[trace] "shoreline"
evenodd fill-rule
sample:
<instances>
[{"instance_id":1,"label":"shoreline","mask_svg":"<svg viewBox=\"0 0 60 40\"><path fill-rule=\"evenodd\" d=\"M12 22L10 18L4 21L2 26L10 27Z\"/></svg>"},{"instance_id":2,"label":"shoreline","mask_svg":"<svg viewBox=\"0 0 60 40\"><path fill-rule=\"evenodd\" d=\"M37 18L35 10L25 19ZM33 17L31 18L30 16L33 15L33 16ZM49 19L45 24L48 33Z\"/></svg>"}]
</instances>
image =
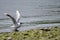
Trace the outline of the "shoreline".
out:
<instances>
[{"instance_id":1,"label":"shoreline","mask_svg":"<svg viewBox=\"0 0 60 40\"><path fill-rule=\"evenodd\" d=\"M56 40L54 39L60 40L60 28L58 27L53 27L49 29L34 29L22 31L14 32L16 31L8 32L4 32L0 33L0 40L7 39L9 38L7 37L12 37L12 40L32 40L30 39L37 40Z\"/></svg>"},{"instance_id":2,"label":"shoreline","mask_svg":"<svg viewBox=\"0 0 60 40\"><path fill-rule=\"evenodd\" d=\"M43 26L41 25L41 26L31 26L31 27L20 27L20 28L18 28L19 31L33 30L32 29L34 30L34 29L49 29L53 27L59 27L60 28L60 25L57 26L55 25L55 26L48 26L46 25L46 26ZM12 30L13 28L8 28L8 29L0 29L0 34L1 32L12 32ZM42 27L41 26L42 26ZM47 27L46 27L47 26Z\"/></svg>"}]
</instances>

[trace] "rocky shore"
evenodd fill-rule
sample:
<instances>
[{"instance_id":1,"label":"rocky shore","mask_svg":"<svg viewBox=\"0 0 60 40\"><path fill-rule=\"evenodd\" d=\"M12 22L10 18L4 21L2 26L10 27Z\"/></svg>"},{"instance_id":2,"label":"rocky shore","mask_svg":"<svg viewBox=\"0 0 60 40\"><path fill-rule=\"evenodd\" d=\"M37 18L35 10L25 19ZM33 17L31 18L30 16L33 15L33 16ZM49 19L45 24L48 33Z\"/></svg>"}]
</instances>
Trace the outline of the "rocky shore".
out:
<instances>
[{"instance_id":1,"label":"rocky shore","mask_svg":"<svg viewBox=\"0 0 60 40\"><path fill-rule=\"evenodd\" d=\"M8 40L9 36L11 39L12 40L60 40L60 28L58 27L51 27L53 28L48 29L50 28L46 29L42 28L43 29L34 29L22 31L14 32L16 31L10 32L4 32L0 33L0 40Z\"/></svg>"}]
</instances>

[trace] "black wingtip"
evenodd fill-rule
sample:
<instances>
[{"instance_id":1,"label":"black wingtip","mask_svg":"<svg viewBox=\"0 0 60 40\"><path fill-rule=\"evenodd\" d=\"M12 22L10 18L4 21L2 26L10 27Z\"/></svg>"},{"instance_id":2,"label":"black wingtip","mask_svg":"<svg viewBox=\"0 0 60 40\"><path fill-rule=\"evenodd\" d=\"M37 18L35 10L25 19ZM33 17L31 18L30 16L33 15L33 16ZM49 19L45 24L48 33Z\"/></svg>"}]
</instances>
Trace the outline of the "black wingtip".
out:
<instances>
[{"instance_id":1,"label":"black wingtip","mask_svg":"<svg viewBox=\"0 0 60 40\"><path fill-rule=\"evenodd\" d=\"M19 24L24 24L22 22Z\"/></svg>"}]
</instances>

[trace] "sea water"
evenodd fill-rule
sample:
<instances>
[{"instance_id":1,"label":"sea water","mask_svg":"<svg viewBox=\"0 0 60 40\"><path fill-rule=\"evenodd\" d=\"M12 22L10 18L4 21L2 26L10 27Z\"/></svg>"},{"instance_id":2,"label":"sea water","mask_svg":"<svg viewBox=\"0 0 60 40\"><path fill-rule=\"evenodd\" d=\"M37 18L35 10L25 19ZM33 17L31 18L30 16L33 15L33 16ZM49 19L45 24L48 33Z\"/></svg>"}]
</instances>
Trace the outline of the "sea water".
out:
<instances>
[{"instance_id":1,"label":"sea water","mask_svg":"<svg viewBox=\"0 0 60 40\"><path fill-rule=\"evenodd\" d=\"M23 23L19 29L20 30L25 30L30 29L37 28L41 27L39 28L44 27L49 27L56 26L60 26L60 0L0 0L0 32L4 32L12 30L11 29L10 25L11 27L13 24L10 18L4 15L4 13L8 13L14 17L14 19L16 15L14 14L16 14L16 10L19 10L21 14L21 17L20 22L22 22Z\"/></svg>"}]
</instances>

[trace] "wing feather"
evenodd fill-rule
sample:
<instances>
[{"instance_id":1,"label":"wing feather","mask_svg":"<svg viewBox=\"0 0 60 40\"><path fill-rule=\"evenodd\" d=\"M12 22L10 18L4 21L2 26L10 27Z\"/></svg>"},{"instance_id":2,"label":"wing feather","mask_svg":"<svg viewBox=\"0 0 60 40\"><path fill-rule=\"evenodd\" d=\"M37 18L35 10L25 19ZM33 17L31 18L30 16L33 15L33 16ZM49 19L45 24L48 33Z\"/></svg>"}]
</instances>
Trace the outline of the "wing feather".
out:
<instances>
[{"instance_id":1,"label":"wing feather","mask_svg":"<svg viewBox=\"0 0 60 40\"><path fill-rule=\"evenodd\" d=\"M16 21L19 22L20 20L20 14L18 10L16 12Z\"/></svg>"},{"instance_id":2,"label":"wing feather","mask_svg":"<svg viewBox=\"0 0 60 40\"><path fill-rule=\"evenodd\" d=\"M9 14L8 13L4 13L4 14L12 19L14 25L15 23L16 25L16 20Z\"/></svg>"}]
</instances>

